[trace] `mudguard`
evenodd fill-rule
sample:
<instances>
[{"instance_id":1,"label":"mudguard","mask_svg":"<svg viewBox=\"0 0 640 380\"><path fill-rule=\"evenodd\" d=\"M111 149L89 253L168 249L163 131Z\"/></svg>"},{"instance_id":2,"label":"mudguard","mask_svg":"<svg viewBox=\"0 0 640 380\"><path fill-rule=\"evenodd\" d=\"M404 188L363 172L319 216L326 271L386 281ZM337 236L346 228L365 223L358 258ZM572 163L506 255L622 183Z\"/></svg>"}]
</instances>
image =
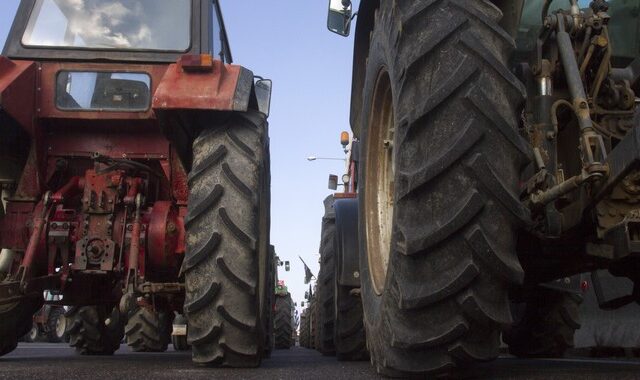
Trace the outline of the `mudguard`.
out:
<instances>
[{"instance_id":1,"label":"mudguard","mask_svg":"<svg viewBox=\"0 0 640 380\"><path fill-rule=\"evenodd\" d=\"M161 129L166 138L172 143L184 167L189 171L191 167L191 150L193 139L198 135L199 131L211 125L211 120L217 114L231 111L236 112L247 112L250 108L257 109L257 100L255 95L253 73L241 66L226 64L218 60L214 60L212 70L201 72L190 72L183 70L181 62L170 65L159 84L153 96L152 108L159 121ZM183 120L190 120L185 124Z\"/></svg>"},{"instance_id":2,"label":"mudguard","mask_svg":"<svg viewBox=\"0 0 640 380\"><path fill-rule=\"evenodd\" d=\"M336 277L339 285L356 288L360 287L359 260L358 216L358 198L349 198L347 199L337 199L334 204L334 208L336 224L336 240L335 238L337 260L336 261Z\"/></svg>"},{"instance_id":3,"label":"mudguard","mask_svg":"<svg viewBox=\"0 0 640 380\"><path fill-rule=\"evenodd\" d=\"M253 92L253 72L240 66L225 64L218 60L214 60L212 70L207 72L188 72L183 69L180 62L170 65L162 79L153 97L152 107L154 111L171 110L200 110L223 111L239 111L244 112L248 110Z\"/></svg>"}]
</instances>

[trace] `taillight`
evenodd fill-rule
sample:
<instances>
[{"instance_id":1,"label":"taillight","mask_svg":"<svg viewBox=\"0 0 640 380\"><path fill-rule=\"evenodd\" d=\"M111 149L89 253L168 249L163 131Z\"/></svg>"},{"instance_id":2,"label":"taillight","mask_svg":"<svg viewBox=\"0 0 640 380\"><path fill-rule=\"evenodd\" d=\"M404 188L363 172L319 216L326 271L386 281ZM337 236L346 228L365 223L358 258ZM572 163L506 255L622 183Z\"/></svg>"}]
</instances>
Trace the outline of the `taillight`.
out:
<instances>
[{"instance_id":1,"label":"taillight","mask_svg":"<svg viewBox=\"0 0 640 380\"><path fill-rule=\"evenodd\" d=\"M585 292L589 289L589 285L588 281L584 280L581 282L581 286L580 286L582 291Z\"/></svg>"},{"instance_id":2,"label":"taillight","mask_svg":"<svg viewBox=\"0 0 640 380\"><path fill-rule=\"evenodd\" d=\"M213 57L209 54L202 54L198 55L184 55L181 57L179 62L184 71L201 72L209 72L213 70Z\"/></svg>"}]
</instances>

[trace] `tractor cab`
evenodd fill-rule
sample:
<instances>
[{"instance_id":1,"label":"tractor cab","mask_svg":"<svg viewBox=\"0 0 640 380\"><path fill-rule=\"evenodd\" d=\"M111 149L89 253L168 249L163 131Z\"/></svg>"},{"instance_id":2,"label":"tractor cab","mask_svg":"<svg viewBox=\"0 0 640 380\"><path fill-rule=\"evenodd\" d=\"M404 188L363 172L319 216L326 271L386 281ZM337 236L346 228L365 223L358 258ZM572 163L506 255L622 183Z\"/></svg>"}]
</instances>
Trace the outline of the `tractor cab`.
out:
<instances>
[{"instance_id":1,"label":"tractor cab","mask_svg":"<svg viewBox=\"0 0 640 380\"><path fill-rule=\"evenodd\" d=\"M89 344L81 329L74 332L77 351L84 354L109 354L118 348L126 326L151 321L141 330L127 328L126 340L134 351L164 351L170 338L168 328L175 314L186 320L195 332L210 329L214 319L197 319L197 310L187 307L194 298L214 288L199 279L219 276L217 264L208 265L195 275L194 266L206 264L201 258L215 256L211 251L231 241L230 230L260 231L251 239L261 252L249 245L233 248L257 259L236 264L263 277L262 293L231 297L230 309L244 309L266 297L266 269L254 268L268 245L268 222L268 116L272 83L233 63L219 0L22 0L0 59L0 183L3 201L0 205L0 356L13 350L17 341L31 326L31 316L43 305L43 290L62 295L65 305L77 306L70 320L92 326L101 332L100 341ZM257 365L260 355L236 364L231 355L223 359L194 356L194 360L234 366ZM212 339L200 343L200 352L213 352L220 342ZM267 325L271 317L265 306L259 317ZM263 342L259 331L245 341ZM229 177L236 186L226 188ZM220 151L211 150L210 146L222 146ZM231 286L218 278L216 284ZM216 223L235 226L226 229ZM210 130L227 131L216 135Z\"/></svg>"},{"instance_id":2,"label":"tractor cab","mask_svg":"<svg viewBox=\"0 0 640 380\"><path fill-rule=\"evenodd\" d=\"M217 0L136 0L114 1L89 0L85 1L63 0L22 0L4 50L3 55L12 59L141 62L155 62L174 63L184 54L208 54L228 63L233 62L219 5Z\"/></svg>"}]
</instances>

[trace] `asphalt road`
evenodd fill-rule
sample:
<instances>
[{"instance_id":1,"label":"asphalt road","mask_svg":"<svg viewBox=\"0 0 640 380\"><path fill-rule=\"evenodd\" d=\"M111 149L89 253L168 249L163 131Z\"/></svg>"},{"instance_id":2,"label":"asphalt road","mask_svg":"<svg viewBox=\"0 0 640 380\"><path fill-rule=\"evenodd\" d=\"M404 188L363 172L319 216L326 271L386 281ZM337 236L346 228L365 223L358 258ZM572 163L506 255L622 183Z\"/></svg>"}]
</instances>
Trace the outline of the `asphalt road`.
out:
<instances>
[{"instance_id":1,"label":"asphalt road","mask_svg":"<svg viewBox=\"0 0 640 380\"><path fill-rule=\"evenodd\" d=\"M205 368L194 366L191 362L189 353L168 352L159 354L133 354L124 346L112 357L96 357L78 356L65 344L21 344L16 351L0 359L0 379L44 379L48 380L77 379L143 379L147 380L166 379L319 379L327 380L340 379L377 379L369 363L344 363L322 356L314 351L298 348L286 351L277 351L272 358L264 361L262 368L245 370ZM588 360L584 359L562 360L521 360L504 357L494 362L481 365L460 377L474 379L640 379L640 361L618 360Z\"/></svg>"}]
</instances>

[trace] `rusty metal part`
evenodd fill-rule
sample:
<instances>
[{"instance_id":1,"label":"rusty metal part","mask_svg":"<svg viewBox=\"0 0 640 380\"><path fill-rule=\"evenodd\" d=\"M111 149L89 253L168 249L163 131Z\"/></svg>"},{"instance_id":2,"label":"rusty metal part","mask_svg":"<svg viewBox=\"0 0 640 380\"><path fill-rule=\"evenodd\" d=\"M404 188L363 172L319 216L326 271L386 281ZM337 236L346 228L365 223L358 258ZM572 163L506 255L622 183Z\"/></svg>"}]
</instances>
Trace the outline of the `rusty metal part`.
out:
<instances>
[{"instance_id":1,"label":"rusty metal part","mask_svg":"<svg viewBox=\"0 0 640 380\"><path fill-rule=\"evenodd\" d=\"M41 242L42 236L45 230L48 219L50 215L53 203L51 196L52 196L51 192L47 192L43 198L40 207L40 214L36 216L33 222L33 228L22 263L18 271L17 277L20 281L22 287L26 287L31 275L32 266L37 257L36 257L38 248Z\"/></svg>"},{"instance_id":2,"label":"rusty metal part","mask_svg":"<svg viewBox=\"0 0 640 380\"><path fill-rule=\"evenodd\" d=\"M6 249L2 249L0 252L0 283L5 278L8 273L11 273L11 269L13 265L15 259L16 253L12 250Z\"/></svg>"},{"instance_id":3,"label":"rusty metal part","mask_svg":"<svg viewBox=\"0 0 640 380\"><path fill-rule=\"evenodd\" d=\"M138 266L140 250L141 220L141 210L144 199L143 194L138 194L135 199L135 203L134 220L132 226L131 237L128 260L128 268L127 277L125 283L129 286L133 286L135 289L138 278Z\"/></svg>"},{"instance_id":4,"label":"rusty metal part","mask_svg":"<svg viewBox=\"0 0 640 380\"><path fill-rule=\"evenodd\" d=\"M610 170L607 180L599 187L598 192L594 199L595 202L602 200L613 192L614 188L625 180L635 182L629 176L636 176L632 173L640 169L640 128L633 128L617 146L609 154L607 158L607 164Z\"/></svg>"},{"instance_id":5,"label":"rusty metal part","mask_svg":"<svg viewBox=\"0 0 640 380\"><path fill-rule=\"evenodd\" d=\"M146 266L150 270L159 273L172 273L176 277L180 266L180 261L183 256L184 248L179 246L180 230L180 224L178 210L172 202L164 201L155 203L149 217L149 225L147 231L147 237L148 245Z\"/></svg>"},{"instance_id":6,"label":"rusty metal part","mask_svg":"<svg viewBox=\"0 0 640 380\"><path fill-rule=\"evenodd\" d=\"M533 207L538 207L546 205L579 188L585 183L600 177L602 176L599 174L591 174L585 171L581 175L575 176L555 186L548 190L535 193L530 195L529 200Z\"/></svg>"},{"instance_id":7,"label":"rusty metal part","mask_svg":"<svg viewBox=\"0 0 640 380\"><path fill-rule=\"evenodd\" d=\"M60 279L60 275L49 275L51 276L31 277L27 283L22 283L19 281L9 281L0 283L0 305L10 304L25 298L26 297L41 297L44 290L53 289L58 285Z\"/></svg>"},{"instance_id":8,"label":"rusty metal part","mask_svg":"<svg viewBox=\"0 0 640 380\"><path fill-rule=\"evenodd\" d=\"M183 283L156 283L146 282L138 285L137 290L140 294L180 294L184 292L185 287Z\"/></svg>"}]
</instances>

